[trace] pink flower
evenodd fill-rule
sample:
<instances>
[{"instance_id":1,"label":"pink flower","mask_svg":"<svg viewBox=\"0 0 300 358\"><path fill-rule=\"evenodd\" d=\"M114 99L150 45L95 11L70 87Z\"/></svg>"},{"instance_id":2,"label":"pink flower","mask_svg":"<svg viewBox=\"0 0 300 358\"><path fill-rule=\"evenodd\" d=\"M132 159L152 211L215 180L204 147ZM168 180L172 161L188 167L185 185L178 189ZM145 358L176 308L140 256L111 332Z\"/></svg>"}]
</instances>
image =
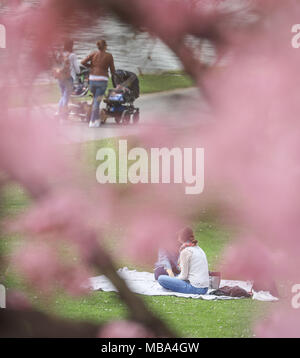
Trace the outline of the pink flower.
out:
<instances>
[{"instance_id":1,"label":"pink flower","mask_svg":"<svg viewBox=\"0 0 300 358\"><path fill-rule=\"evenodd\" d=\"M27 280L36 287L40 288L44 293L51 291L60 277L61 265L55 251L47 245L43 243L28 243L25 248L20 248L14 255L13 260L14 268Z\"/></svg>"},{"instance_id":2,"label":"pink flower","mask_svg":"<svg viewBox=\"0 0 300 358\"><path fill-rule=\"evenodd\" d=\"M22 310L28 310L32 308L31 304L25 294L20 291L14 290L8 290L7 295L7 308L11 309Z\"/></svg>"},{"instance_id":3,"label":"pink flower","mask_svg":"<svg viewBox=\"0 0 300 358\"><path fill-rule=\"evenodd\" d=\"M67 292L73 296L81 296L85 295L89 293L88 282L89 284L89 278L93 276L83 264L79 262L79 263L67 268L61 278L62 284L64 288Z\"/></svg>"},{"instance_id":4,"label":"pink flower","mask_svg":"<svg viewBox=\"0 0 300 358\"><path fill-rule=\"evenodd\" d=\"M264 338L300 338L300 313L299 309L294 309L291 307L277 307L277 312L272 313L270 317L265 319L261 322L257 324L255 330L257 337Z\"/></svg>"},{"instance_id":5,"label":"pink flower","mask_svg":"<svg viewBox=\"0 0 300 358\"><path fill-rule=\"evenodd\" d=\"M265 283L266 287L278 274L276 269L280 270L273 258L270 248L266 247L263 243L251 237L241 237L239 243L225 250L224 259L223 257L224 263L222 267L222 276L228 279L245 280L253 281L259 285Z\"/></svg>"},{"instance_id":6,"label":"pink flower","mask_svg":"<svg viewBox=\"0 0 300 358\"><path fill-rule=\"evenodd\" d=\"M136 211L134 215L131 214L126 223L124 236L122 239L122 250L125 254L139 262L144 263L152 263L157 258L158 250L161 248L173 250L177 247L177 233L182 226L181 221L160 209L155 210L151 210L151 208L143 208L143 209Z\"/></svg>"},{"instance_id":7,"label":"pink flower","mask_svg":"<svg viewBox=\"0 0 300 358\"><path fill-rule=\"evenodd\" d=\"M48 293L57 284L76 294L89 275L91 258L97 253L98 241L120 227L123 231L118 235L124 252L143 262L152 261L160 247L171 248L176 241L176 233L186 221L198 216L204 207L216 206L222 222L236 225L241 230L238 239L226 253L222 275L254 280L263 286L264 282L277 281L285 282L296 277L300 269L298 254L300 247L299 203L300 185L300 121L299 82L297 76L299 69L299 55L291 45L291 26L300 16L299 3L292 1L266 1L255 4L269 16L266 22L260 21L259 31L235 30L231 17L226 16L224 21L216 5L210 12L203 8L203 2L192 2L198 6L191 8L189 2L163 0L143 1L114 1L114 9L118 15L138 28L148 29L153 35L160 37L179 57L186 69L205 90L211 101L211 112L205 115L197 107L192 110L188 107L181 121L192 121L192 130L180 129L180 134L153 123L142 132L138 140L148 148L155 146L179 147L183 145L205 147L206 194L191 199L179 193L179 188L171 185L143 186L109 189L105 186L97 189L77 176L78 166L72 156L65 156L65 134L44 111L33 108L34 81L43 70L49 69L48 52L55 40L66 34L57 21L63 16L66 23L76 10L88 11L75 26L82 29L100 14L99 6L84 2L47 0L37 9L21 8L6 22L17 51L12 49L2 67L0 106L2 110L0 121L0 172L23 187L34 201L16 225L18 232L25 232L32 240L17 250L12 263L33 285ZM231 58L226 67L218 70L213 69L204 76L204 69L192 47L185 42L188 36L211 39L220 55L230 43ZM299 329L299 314L280 306L280 311L269 320L258 327L259 336L297 336ZM103 337L147 337L152 335L135 322L119 321L106 325L99 335ZM77 268L62 263L52 245L66 239L78 248L83 262ZM18 83L19 94L28 102L28 109L8 109L9 103L16 98L14 83ZM31 48L26 42L37 27ZM20 52L29 48L29 56L19 56ZM156 114L158 120L166 119L164 114ZM112 2L105 2L110 9Z\"/></svg>"},{"instance_id":8,"label":"pink flower","mask_svg":"<svg viewBox=\"0 0 300 358\"><path fill-rule=\"evenodd\" d=\"M99 338L153 338L153 334L146 329L145 327L140 324L134 322L128 321L113 321L103 326L99 333Z\"/></svg>"},{"instance_id":9,"label":"pink flower","mask_svg":"<svg viewBox=\"0 0 300 358\"><path fill-rule=\"evenodd\" d=\"M44 197L41 201L36 201L34 206L17 220L15 224L11 225L11 229L20 230L30 235L42 235L47 238L50 234L53 239L60 240L64 239L79 247L83 258L87 258L92 254L97 246L98 235L95 231L97 227L95 223L97 216L101 216L101 207L105 209L105 205L101 202L98 203L98 208L94 202L89 202L88 198L80 190L68 188L69 189L57 190Z\"/></svg>"}]
</instances>

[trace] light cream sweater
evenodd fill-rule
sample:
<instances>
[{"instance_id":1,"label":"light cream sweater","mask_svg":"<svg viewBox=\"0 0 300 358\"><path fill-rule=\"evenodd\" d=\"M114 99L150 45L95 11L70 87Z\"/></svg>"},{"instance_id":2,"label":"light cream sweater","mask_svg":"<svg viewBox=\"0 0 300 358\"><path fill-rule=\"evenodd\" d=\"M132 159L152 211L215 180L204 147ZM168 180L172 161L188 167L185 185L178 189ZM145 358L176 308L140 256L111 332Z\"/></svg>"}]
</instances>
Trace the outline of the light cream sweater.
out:
<instances>
[{"instance_id":1,"label":"light cream sweater","mask_svg":"<svg viewBox=\"0 0 300 358\"><path fill-rule=\"evenodd\" d=\"M193 247L188 247L183 250L182 251L179 258L179 262L181 270L180 275L176 278L183 280L189 281L194 287L201 288L205 288L209 287L209 273L207 260L206 255L202 249L198 245Z\"/></svg>"}]
</instances>

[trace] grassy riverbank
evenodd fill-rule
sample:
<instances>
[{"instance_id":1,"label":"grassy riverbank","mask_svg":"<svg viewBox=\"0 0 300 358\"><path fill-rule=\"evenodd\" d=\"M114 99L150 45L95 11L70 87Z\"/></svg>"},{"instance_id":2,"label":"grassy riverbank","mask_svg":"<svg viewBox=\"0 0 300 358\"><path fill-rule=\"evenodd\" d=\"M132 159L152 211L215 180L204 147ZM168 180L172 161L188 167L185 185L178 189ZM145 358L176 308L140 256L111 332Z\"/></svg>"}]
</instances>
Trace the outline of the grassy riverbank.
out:
<instances>
[{"instance_id":1,"label":"grassy riverbank","mask_svg":"<svg viewBox=\"0 0 300 358\"><path fill-rule=\"evenodd\" d=\"M145 301L147 305L177 331L179 336L184 337L253 337L252 324L259 317L264 317L266 313L275 303L267 303L254 301L249 299L222 301L207 301L170 297L151 297L141 296ZM36 292L30 296L34 306L43 311L71 319L87 320L94 322L101 322L112 319L120 319L128 317L125 306L118 300L116 293L93 292L86 297L75 299L60 293L51 298L44 299ZM210 270L218 269L217 262L223 249L232 242L230 233L225 229L217 225L212 218L206 218L194 223L196 239L207 254ZM15 185L9 185L4 190L0 203L1 217L11 218L25 210L29 203L28 199L22 189ZM94 173L96 165L96 151L103 146L107 147L114 146L114 140L107 139L105 140L81 144L81 149L86 166ZM18 237L2 234L0 241L0 253L6 263L9 258L12 245L18 245L20 241ZM7 266L1 268L1 281L8 289L20 286L20 281L12 273L12 268ZM122 258L118 265L139 269L132 262ZM151 270L151 266L146 269Z\"/></svg>"},{"instance_id":2,"label":"grassy riverbank","mask_svg":"<svg viewBox=\"0 0 300 358\"><path fill-rule=\"evenodd\" d=\"M147 74L139 76L140 84L140 90L141 94L155 93L183 88L193 87L194 83L193 80L187 75L182 72L177 71L175 72L167 72L160 74ZM33 95L31 96L33 104L37 105L41 105L51 103L58 103L60 96L60 92L57 84L55 83L36 85L33 89L29 87L28 91L32 91ZM25 106L28 104L28 100L24 98L20 95L14 95L13 101L10 106ZM112 88L111 79L109 82L109 88Z\"/></svg>"}]
</instances>

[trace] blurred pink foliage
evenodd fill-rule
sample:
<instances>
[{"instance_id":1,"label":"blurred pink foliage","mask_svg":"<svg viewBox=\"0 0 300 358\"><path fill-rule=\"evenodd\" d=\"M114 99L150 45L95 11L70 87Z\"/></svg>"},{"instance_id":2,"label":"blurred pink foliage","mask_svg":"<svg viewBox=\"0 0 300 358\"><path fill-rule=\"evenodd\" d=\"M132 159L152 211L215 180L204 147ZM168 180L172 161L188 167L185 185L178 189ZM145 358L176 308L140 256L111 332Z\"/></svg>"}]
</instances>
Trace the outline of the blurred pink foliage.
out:
<instances>
[{"instance_id":1,"label":"blurred pink foliage","mask_svg":"<svg viewBox=\"0 0 300 358\"><path fill-rule=\"evenodd\" d=\"M148 331L141 325L134 322L126 321L111 321L102 328L99 333L99 338L153 338L153 335Z\"/></svg>"},{"instance_id":2,"label":"blurred pink foliage","mask_svg":"<svg viewBox=\"0 0 300 358\"><path fill-rule=\"evenodd\" d=\"M300 268L298 259L300 226L298 218L300 206L297 197L300 189L299 184L299 134L300 128L298 118L299 108L297 71L298 63L298 53L291 45L291 28L299 16L299 5L294 2L289 2L272 14L259 30L243 37L241 42L237 42L231 66L216 77L206 79L214 95L217 123L204 140L208 178L207 182L216 178L222 184L224 191L231 194L227 200L233 209L231 219L239 225L240 231L238 244L229 249L225 257L224 274L245 279L251 279L267 287L273 280L282 288L286 305L281 306L282 311L257 331L260 336L276 336L297 335L296 331L298 315L296 311L292 325L286 334L283 327L287 327L292 316L291 301L291 286L298 282L297 274ZM279 317L282 325L280 330Z\"/></svg>"},{"instance_id":3,"label":"blurred pink foliage","mask_svg":"<svg viewBox=\"0 0 300 358\"><path fill-rule=\"evenodd\" d=\"M60 240L63 239L68 240L77 246L80 250L81 256L86 259L93 251L97 245L97 238L91 233L93 225L92 217L94 207L91 199L90 203L88 199L82 192L65 188L63 191L57 189L49 195L40 200L26 213L21 216L18 221L11 225L11 230L20 230L31 236L42 235L47 235L51 234L54 240L56 239ZM95 216L97 218L98 212Z\"/></svg>"},{"instance_id":4,"label":"blurred pink foliage","mask_svg":"<svg viewBox=\"0 0 300 358\"><path fill-rule=\"evenodd\" d=\"M59 141L59 132L56 124L43 118L45 115L42 111L33 113L28 109L17 109L6 114L2 113L0 124L1 136L3 139L0 143L0 164L3 171L8 174L11 179L22 183L29 192L36 196L41 194L53 180L58 181L67 181L70 177L70 168L65 158L59 154L63 149L62 142ZM7 104L5 98L1 100L4 111ZM7 93L8 89L3 90Z\"/></svg>"},{"instance_id":5,"label":"blurred pink foliage","mask_svg":"<svg viewBox=\"0 0 300 358\"><path fill-rule=\"evenodd\" d=\"M58 259L56 251L45 244L34 243L32 244L27 244L25 248L21 248L20 251L15 253L14 260L14 266L16 270L23 274L28 280L38 287L44 292L49 293L51 286L58 278L61 270L61 266Z\"/></svg>"},{"instance_id":6,"label":"blurred pink foliage","mask_svg":"<svg viewBox=\"0 0 300 358\"><path fill-rule=\"evenodd\" d=\"M126 233L124 236L124 251L138 262L144 263L155 262L158 248L163 248L171 250L173 249L176 242L176 234L182 226L179 225L179 219L174 216L172 217L162 208L154 210L150 208L143 208L142 210L138 210L138 204L136 207L137 210L134 216L131 216L126 225Z\"/></svg>"},{"instance_id":7,"label":"blurred pink foliage","mask_svg":"<svg viewBox=\"0 0 300 358\"><path fill-rule=\"evenodd\" d=\"M19 248L14 254L13 259L13 265L14 269L25 277L28 282L39 289L45 295L51 294L54 290L59 288L59 286L65 289L70 294L75 295L82 295L88 292L86 285L91 274L84 265L77 261L66 264L66 261L59 257L58 250L43 242L31 242L26 244L26 247Z\"/></svg>"},{"instance_id":8,"label":"blurred pink foliage","mask_svg":"<svg viewBox=\"0 0 300 358\"><path fill-rule=\"evenodd\" d=\"M277 2L256 4L258 10L269 13L266 19L250 30L237 33L217 20L221 18L219 11L190 11L189 2L161 0L153 1L131 0L134 8L131 18L120 4L122 16L138 28L143 27L162 38L181 58L187 71L203 84L211 100L212 110L208 125L199 124L191 131L171 134L155 125L144 130L138 139L148 147L157 147L158 143L205 147L206 160L206 184L209 196L188 199L171 185L157 186L138 185L124 192L105 187L100 189L90 182L80 181L78 164L67 155L62 132L51 118L31 106L26 110L11 110L8 105L14 94L1 78L0 89L6 95L0 96L0 106L3 110L0 121L0 170L10 179L16 181L26 188L35 201L19 219L13 228L31 238L14 255L13 264L35 286L46 293L58 283L75 295L81 290L82 284L88 278L91 267L89 262L102 238L116 226L125 227L125 252L143 261L162 245L169 246L174 242L176 232L189 218L187 214L196 213L212 200L226 203L228 211L222 213L225 219L239 228L237 243L232 245L224 256L224 274L237 279L251 279L263 285L275 280L289 292L290 285L297 282L300 265L298 258L300 228L299 223L300 161L299 82L297 77L299 64L297 51L291 47L291 27L300 16L300 6L294 1ZM3 65L12 82L20 83L19 90L30 104L30 94L35 77L48 66L48 53L57 36L62 36L63 29L53 26L65 8L56 1L47 0L39 10L20 8L20 20L11 35L18 50L24 49L24 39L33 27L38 29L30 56L23 63L12 48L9 52L9 60ZM185 35L201 36L208 29L217 46L224 40L233 56L226 68L203 72L201 64L191 60L191 49L184 46ZM291 294L287 294L280 310L268 321L257 326L257 335L265 337L299 336L299 316L290 306ZM110 323L100 333L100 337L149 337L148 332L134 323L121 321ZM54 241L67 240L79 248L82 261L79 267L69 266L61 261L52 245ZM202 115L196 112L186 115L200 120ZM213 197L211 188L217 188L219 197ZM25 80L24 73L31 74L32 82ZM93 18L90 6L86 5L89 16ZM14 23L12 18L7 25Z\"/></svg>"},{"instance_id":9,"label":"blurred pink foliage","mask_svg":"<svg viewBox=\"0 0 300 358\"><path fill-rule=\"evenodd\" d=\"M31 304L29 300L25 294L23 292L15 290L9 290L7 294L7 308L11 309L24 310L28 310L32 308Z\"/></svg>"},{"instance_id":10,"label":"blurred pink foliage","mask_svg":"<svg viewBox=\"0 0 300 358\"><path fill-rule=\"evenodd\" d=\"M283 338L299 338L300 320L300 316L299 309L297 310L289 306L281 306L279 310L277 306L277 312L273 313L270 319L259 323L256 328L257 335L262 338L272 338L276 337Z\"/></svg>"}]
</instances>

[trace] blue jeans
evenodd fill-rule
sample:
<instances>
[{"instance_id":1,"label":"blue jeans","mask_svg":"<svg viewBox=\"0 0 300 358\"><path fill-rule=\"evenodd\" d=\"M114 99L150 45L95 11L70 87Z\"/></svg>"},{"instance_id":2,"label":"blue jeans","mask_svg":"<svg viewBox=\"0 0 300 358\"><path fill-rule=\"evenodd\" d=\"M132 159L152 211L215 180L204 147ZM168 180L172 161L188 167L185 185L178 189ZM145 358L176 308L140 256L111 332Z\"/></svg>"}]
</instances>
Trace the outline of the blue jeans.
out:
<instances>
[{"instance_id":1,"label":"blue jeans","mask_svg":"<svg viewBox=\"0 0 300 358\"><path fill-rule=\"evenodd\" d=\"M61 98L58 105L60 114L67 114L67 108L71 94L72 94L73 86L73 79L71 78L67 79L58 81L61 92Z\"/></svg>"},{"instance_id":2,"label":"blue jeans","mask_svg":"<svg viewBox=\"0 0 300 358\"><path fill-rule=\"evenodd\" d=\"M102 98L106 91L108 82L106 81L90 81L90 90L93 95L93 101L91 119L92 122L99 119L99 114L100 106Z\"/></svg>"},{"instance_id":3,"label":"blue jeans","mask_svg":"<svg viewBox=\"0 0 300 358\"><path fill-rule=\"evenodd\" d=\"M177 278L163 275L160 275L158 279L159 284L166 289L176 292L187 294L195 294L199 295L206 294L208 290L208 288L197 288L193 286L188 282Z\"/></svg>"}]
</instances>

